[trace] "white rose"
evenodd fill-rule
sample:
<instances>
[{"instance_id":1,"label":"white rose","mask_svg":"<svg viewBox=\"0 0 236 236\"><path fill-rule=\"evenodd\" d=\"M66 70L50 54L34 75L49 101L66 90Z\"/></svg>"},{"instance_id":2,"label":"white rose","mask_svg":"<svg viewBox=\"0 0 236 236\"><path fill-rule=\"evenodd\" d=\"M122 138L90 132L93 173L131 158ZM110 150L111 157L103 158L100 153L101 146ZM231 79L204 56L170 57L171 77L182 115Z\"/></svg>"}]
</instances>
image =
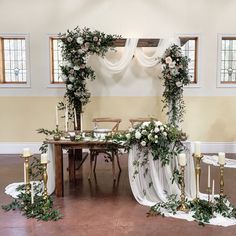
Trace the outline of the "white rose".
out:
<instances>
[{"instance_id":1,"label":"white rose","mask_svg":"<svg viewBox=\"0 0 236 236\"><path fill-rule=\"evenodd\" d=\"M69 81L73 83L75 81L75 77L71 76L69 76Z\"/></svg>"},{"instance_id":2,"label":"white rose","mask_svg":"<svg viewBox=\"0 0 236 236\"><path fill-rule=\"evenodd\" d=\"M78 37L76 41L77 41L78 44L83 44L83 39L84 38Z\"/></svg>"},{"instance_id":3,"label":"white rose","mask_svg":"<svg viewBox=\"0 0 236 236\"><path fill-rule=\"evenodd\" d=\"M148 134L147 133L147 131L146 130L142 130L141 134L142 133L144 135Z\"/></svg>"},{"instance_id":4,"label":"white rose","mask_svg":"<svg viewBox=\"0 0 236 236\"><path fill-rule=\"evenodd\" d=\"M158 133L159 132L159 128L157 126L154 130L155 133Z\"/></svg>"},{"instance_id":5,"label":"white rose","mask_svg":"<svg viewBox=\"0 0 236 236\"><path fill-rule=\"evenodd\" d=\"M74 66L74 70L76 71L80 70L80 67L78 66Z\"/></svg>"},{"instance_id":6,"label":"white rose","mask_svg":"<svg viewBox=\"0 0 236 236\"><path fill-rule=\"evenodd\" d=\"M159 137L156 135L153 137L156 139Z\"/></svg>"},{"instance_id":7,"label":"white rose","mask_svg":"<svg viewBox=\"0 0 236 236\"><path fill-rule=\"evenodd\" d=\"M98 37L96 36L94 36L93 41L96 42L98 41Z\"/></svg>"},{"instance_id":8,"label":"white rose","mask_svg":"<svg viewBox=\"0 0 236 236\"><path fill-rule=\"evenodd\" d=\"M129 139L130 139L130 134L128 134L130 133L126 134L126 138Z\"/></svg>"},{"instance_id":9,"label":"white rose","mask_svg":"<svg viewBox=\"0 0 236 236\"><path fill-rule=\"evenodd\" d=\"M157 139L156 141L155 139L155 143L158 143Z\"/></svg>"},{"instance_id":10,"label":"white rose","mask_svg":"<svg viewBox=\"0 0 236 236\"><path fill-rule=\"evenodd\" d=\"M176 82L176 86L179 87L181 87L183 85L181 81L177 81L179 82Z\"/></svg>"},{"instance_id":11,"label":"white rose","mask_svg":"<svg viewBox=\"0 0 236 236\"><path fill-rule=\"evenodd\" d=\"M68 42L72 42L73 39L70 37L68 37L67 40Z\"/></svg>"},{"instance_id":12,"label":"white rose","mask_svg":"<svg viewBox=\"0 0 236 236\"><path fill-rule=\"evenodd\" d=\"M73 86L74 85L71 84L67 85L67 89L70 90L74 89L73 88Z\"/></svg>"},{"instance_id":13,"label":"white rose","mask_svg":"<svg viewBox=\"0 0 236 236\"><path fill-rule=\"evenodd\" d=\"M160 128L161 131L164 131L164 127L162 125Z\"/></svg>"},{"instance_id":14,"label":"white rose","mask_svg":"<svg viewBox=\"0 0 236 236\"><path fill-rule=\"evenodd\" d=\"M165 132L162 133L164 134L162 135L167 136L167 133Z\"/></svg>"},{"instance_id":15,"label":"white rose","mask_svg":"<svg viewBox=\"0 0 236 236\"><path fill-rule=\"evenodd\" d=\"M79 49L78 52L80 54L84 53L84 50L83 49Z\"/></svg>"},{"instance_id":16,"label":"white rose","mask_svg":"<svg viewBox=\"0 0 236 236\"><path fill-rule=\"evenodd\" d=\"M165 58L165 62L168 64L172 62L172 58L169 56Z\"/></svg>"},{"instance_id":17,"label":"white rose","mask_svg":"<svg viewBox=\"0 0 236 236\"><path fill-rule=\"evenodd\" d=\"M146 142L144 141L142 141L141 144L142 146L146 146Z\"/></svg>"},{"instance_id":18,"label":"white rose","mask_svg":"<svg viewBox=\"0 0 236 236\"><path fill-rule=\"evenodd\" d=\"M142 127L147 127L150 123L151 122L143 122Z\"/></svg>"},{"instance_id":19,"label":"white rose","mask_svg":"<svg viewBox=\"0 0 236 236\"><path fill-rule=\"evenodd\" d=\"M161 126L162 124L162 122L158 121L156 121L155 124L157 126Z\"/></svg>"},{"instance_id":20,"label":"white rose","mask_svg":"<svg viewBox=\"0 0 236 236\"><path fill-rule=\"evenodd\" d=\"M135 138L138 139L142 138L141 137L141 134L138 130L135 134Z\"/></svg>"},{"instance_id":21,"label":"white rose","mask_svg":"<svg viewBox=\"0 0 236 236\"><path fill-rule=\"evenodd\" d=\"M132 128L133 127L129 128L129 132L133 132L135 130Z\"/></svg>"},{"instance_id":22,"label":"white rose","mask_svg":"<svg viewBox=\"0 0 236 236\"><path fill-rule=\"evenodd\" d=\"M171 68L175 68L175 64L177 64L175 62L171 62L170 64L169 62L169 67Z\"/></svg>"},{"instance_id":23,"label":"white rose","mask_svg":"<svg viewBox=\"0 0 236 236\"><path fill-rule=\"evenodd\" d=\"M148 136L149 141L150 139L151 141L152 136L150 133Z\"/></svg>"}]
</instances>

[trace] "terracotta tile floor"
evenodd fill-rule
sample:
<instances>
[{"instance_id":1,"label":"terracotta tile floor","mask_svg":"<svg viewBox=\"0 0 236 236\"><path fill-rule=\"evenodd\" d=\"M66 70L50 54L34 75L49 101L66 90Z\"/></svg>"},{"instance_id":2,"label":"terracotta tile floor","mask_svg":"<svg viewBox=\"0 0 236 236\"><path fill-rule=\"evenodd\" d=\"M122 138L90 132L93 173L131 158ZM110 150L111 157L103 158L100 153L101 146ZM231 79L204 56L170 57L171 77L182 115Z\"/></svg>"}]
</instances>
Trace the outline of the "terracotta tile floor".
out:
<instances>
[{"instance_id":1,"label":"terracotta tile floor","mask_svg":"<svg viewBox=\"0 0 236 236\"><path fill-rule=\"evenodd\" d=\"M55 198L55 206L60 209L64 215L63 219L56 222L43 222L32 219L27 219L18 212L5 212L0 209L0 236L18 236L29 235L38 236L57 235L70 236L75 235L79 236L110 235L135 235L182 236L188 235L195 236L195 235L208 236L213 235L236 236L236 226L227 227L207 226L203 227L199 226L194 222L189 222L171 218L164 218L160 216L147 218L146 215L148 208L138 204L133 197L129 184L127 172L127 156L121 157L122 172L118 183L113 184L111 169L110 163L104 162L103 157L99 158L96 173L96 182L93 177L91 183L87 180L88 168L88 159L85 163L82 170L77 176L77 182L73 184L68 183L68 173L65 171L65 198ZM11 198L4 194L4 187L8 184L13 182L22 181L23 175L22 160L16 155L0 155L0 185L1 189L0 193L1 205L10 202ZM236 169L225 169L225 192L230 197L232 202L236 205ZM202 164L202 180L201 189L203 192L206 187L206 165ZM212 170L216 183L218 180L218 168L214 167ZM65 156L65 169L67 165Z\"/></svg>"}]
</instances>

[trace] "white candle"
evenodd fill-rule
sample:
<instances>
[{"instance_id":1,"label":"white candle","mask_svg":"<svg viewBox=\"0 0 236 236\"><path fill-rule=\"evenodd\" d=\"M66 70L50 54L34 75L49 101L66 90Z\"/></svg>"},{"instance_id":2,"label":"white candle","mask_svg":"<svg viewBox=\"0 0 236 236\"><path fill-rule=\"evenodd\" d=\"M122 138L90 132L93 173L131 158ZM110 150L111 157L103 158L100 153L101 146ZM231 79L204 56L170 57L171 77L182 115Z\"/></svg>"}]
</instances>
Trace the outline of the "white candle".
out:
<instances>
[{"instance_id":1,"label":"white candle","mask_svg":"<svg viewBox=\"0 0 236 236\"><path fill-rule=\"evenodd\" d=\"M58 120L58 106L56 106L56 123L57 127L59 123Z\"/></svg>"},{"instance_id":2,"label":"white candle","mask_svg":"<svg viewBox=\"0 0 236 236\"><path fill-rule=\"evenodd\" d=\"M197 176L196 190L197 191L196 194L197 198L199 198L199 176Z\"/></svg>"},{"instance_id":3,"label":"white candle","mask_svg":"<svg viewBox=\"0 0 236 236\"><path fill-rule=\"evenodd\" d=\"M25 162L24 165L24 184L26 184L26 173Z\"/></svg>"},{"instance_id":4,"label":"white candle","mask_svg":"<svg viewBox=\"0 0 236 236\"><path fill-rule=\"evenodd\" d=\"M185 166L186 164L186 154L185 153L181 153L179 154L178 155L178 159L180 167L181 166Z\"/></svg>"},{"instance_id":5,"label":"white candle","mask_svg":"<svg viewBox=\"0 0 236 236\"><path fill-rule=\"evenodd\" d=\"M208 188L210 188L210 165L208 165Z\"/></svg>"},{"instance_id":6,"label":"white candle","mask_svg":"<svg viewBox=\"0 0 236 236\"><path fill-rule=\"evenodd\" d=\"M80 116L80 131L83 132L83 113L81 111Z\"/></svg>"},{"instance_id":7,"label":"white candle","mask_svg":"<svg viewBox=\"0 0 236 236\"><path fill-rule=\"evenodd\" d=\"M29 148L24 148L23 151L23 157L26 157L31 156L31 152Z\"/></svg>"},{"instance_id":8,"label":"white candle","mask_svg":"<svg viewBox=\"0 0 236 236\"><path fill-rule=\"evenodd\" d=\"M65 112L65 130L67 133L68 129L68 109L66 105Z\"/></svg>"},{"instance_id":9,"label":"white candle","mask_svg":"<svg viewBox=\"0 0 236 236\"><path fill-rule=\"evenodd\" d=\"M224 165L225 163L225 153L223 152L219 152L218 155L218 162L220 165Z\"/></svg>"},{"instance_id":10,"label":"white candle","mask_svg":"<svg viewBox=\"0 0 236 236\"><path fill-rule=\"evenodd\" d=\"M196 144L194 145L195 147L195 155L199 156L201 153L201 142L198 141L194 143Z\"/></svg>"},{"instance_id":11,"label":"white candle","mask_svg":"<svg viewBox=\"0 0 236 236\"><path fill-rule=\"evenodd\" d=\"M31 204L34 204L34 193L33 182L31 182Z\"/></svg>"},{"instance_id":12,"label":"white candle","mask_svg":"<svg viewBox=\"0 0 236 236\"><path fill-rule=\"evenodd\" d=\"M41 155L41 164L44 164L48 162L47 155L48 154L44 153L42 154Z\"/></svg>"},{"instance_id":13,"label":"white candle","mask_svg":"<svg viewBox=\"0 0 236 236\"><path fill-rule=\"evenodd\" d=\"M215 183L213 178L212 185L212 196L211 201L214 202L214 194L215 188L214 190L215 187Z\"/></svg>"},{"instance_id":14,"label":"white candle","mask_svg":"<svg viewBox=\"0 0 236 236\"><path fill-rule=\"evenodd\" d=\"M77 118L76 109L74 109L74 117L75 127L76 131L78 127L77 121Z\"/></svg>"}]
</instances>

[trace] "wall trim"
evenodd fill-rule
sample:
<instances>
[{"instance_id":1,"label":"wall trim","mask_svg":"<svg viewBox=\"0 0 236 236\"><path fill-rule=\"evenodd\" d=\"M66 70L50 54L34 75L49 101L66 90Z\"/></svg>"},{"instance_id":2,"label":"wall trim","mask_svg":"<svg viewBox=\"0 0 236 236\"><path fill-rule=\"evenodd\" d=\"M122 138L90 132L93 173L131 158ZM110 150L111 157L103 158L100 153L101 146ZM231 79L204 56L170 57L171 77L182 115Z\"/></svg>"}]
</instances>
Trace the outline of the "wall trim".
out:
<instances>
[{"instance_id":1,"label":"wall trim","mask_svg":"<svg viewBox=\"0 0 236 236\"><path fill-rule=\"evenodd\" d=\"M22 153L23 148L29 147L33 153L37 154L40 153L39 148L40 147L42 143L40 142L26 142L18 143L14 142L10 143L4 142L0 142L0 154L18 154ZM201 142L201 149L202 153L216 153L220 152L231 153L236 153L236 142ZM194 150L194 142L192 142L192 150Z\"/></svg>"},{"instance_id":2,"label":"wall trim","mask_svg":"<svg viewBox=\"0 0 236 236\"><path fill-rule=\"evenodd\" d=\"M4 142L0 142L0 154L18 154L22 153L24 147L25 148L30 148L31 152L36 154L40 153L39 148L40 147L42 143L40 142L24 142L18 143L14 142L10 143Z\"/></svg>"}]
</instances>

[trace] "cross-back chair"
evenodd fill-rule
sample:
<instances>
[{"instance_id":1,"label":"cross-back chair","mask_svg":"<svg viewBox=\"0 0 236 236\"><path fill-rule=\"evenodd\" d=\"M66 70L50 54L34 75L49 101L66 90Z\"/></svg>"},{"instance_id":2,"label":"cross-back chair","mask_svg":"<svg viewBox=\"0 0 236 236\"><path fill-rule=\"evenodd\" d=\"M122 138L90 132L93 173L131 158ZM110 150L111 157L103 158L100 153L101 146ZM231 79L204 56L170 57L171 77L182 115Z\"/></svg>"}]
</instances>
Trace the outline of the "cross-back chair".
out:
<instances>
[{"instance_id":1,"label":"cross-back chair","mask_svg":"<svg viewBox=\"0 0 236 236\"><path fill-rule=\"evenodd\" d=\"M128 120L130 121L132 127L133 127L137 124L145 122L148 122L152 120L158 120L155 118L133 118Z\"/></svg>"},{"instance_id":2,"label":"cross-back chair","mask_svg":"<svg viewBox=\"0 0 236 236\"><path fill-rule=\"evenodd\" d=\"M93 129L94 135L95 137L104 138L106 137L104 136L112 132L118 132L119 128L119 124L123 121L119 118L113 118L105 117L103 118L94 118L92 121L94 125L94 131ZM112 163L112 167L113 179L114 181L116 179L115 174L115 158L116 158L119 171L121 171L119 160L118 148L111 148L113 149L105 148L92 148L94 149L90 149L90 172L88 178L89 179L91 178L92 170L94 173L96 168L97 162L97 158L100 153L104 154L110 159ZM101 126L105 124L109 126L109 128L104 128ZM94 161L94 165L93 167L93 163Z\"/></svg>"}]
</instances>

